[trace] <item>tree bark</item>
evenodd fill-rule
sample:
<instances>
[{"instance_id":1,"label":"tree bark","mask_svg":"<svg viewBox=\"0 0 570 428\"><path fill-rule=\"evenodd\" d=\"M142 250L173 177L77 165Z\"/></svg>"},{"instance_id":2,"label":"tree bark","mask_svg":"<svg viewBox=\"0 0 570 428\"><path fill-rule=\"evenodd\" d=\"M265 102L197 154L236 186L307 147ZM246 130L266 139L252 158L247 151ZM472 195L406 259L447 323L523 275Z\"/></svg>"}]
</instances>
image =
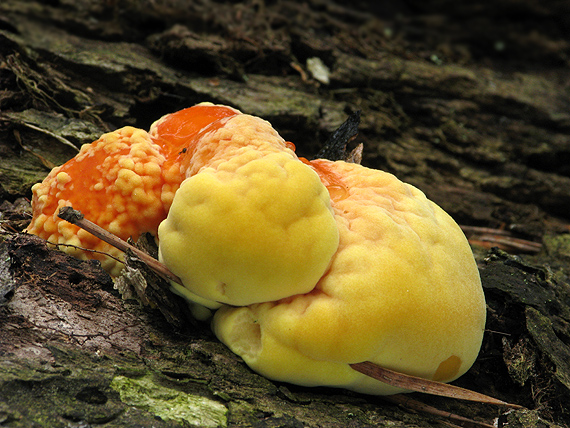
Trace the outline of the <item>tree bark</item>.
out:
<instances>
[{"instance_id":1,"label":"tree bark","mask_svg":"<svg viewBox=\"0 0 570 428\"><path fill-rule=\"evenodd\" d=\"M12 427L62 426L231 426L286 427L445 426L443 418L417 413L376 398L331 389L312 389L271 382L253 373L214 337L207 326L185 318L174 328L159 310L122 298L97 263L80 262L47 247L41 240L16 233L26 226L32 184L43 179L51 168L73 157L81 144L92 142L105 132L130 124L145 129L162 115L205 101L227 104L270 121L284 138L295 143L299 156L314 157L330 135L352 112L361 111L360 133L349 147L364 143L363 164L390 172L421 189L465 227L477 257L488 306L488 324L481 353L473 368L455 384L527 407L513 411L431 397L411 396L446 411L502 426L547 426L570 425L570 213L570 123L568 1L557 1L545 6L537 0L500 0L470 4L442 1L400 3L355 1L350 8L324 0L303 1L189 2L180 0L40 1L4 0L0 5L0 223L0 424ZM319 74L307 60L318 57L325 67Z\"/></svg>"}]
</instances>

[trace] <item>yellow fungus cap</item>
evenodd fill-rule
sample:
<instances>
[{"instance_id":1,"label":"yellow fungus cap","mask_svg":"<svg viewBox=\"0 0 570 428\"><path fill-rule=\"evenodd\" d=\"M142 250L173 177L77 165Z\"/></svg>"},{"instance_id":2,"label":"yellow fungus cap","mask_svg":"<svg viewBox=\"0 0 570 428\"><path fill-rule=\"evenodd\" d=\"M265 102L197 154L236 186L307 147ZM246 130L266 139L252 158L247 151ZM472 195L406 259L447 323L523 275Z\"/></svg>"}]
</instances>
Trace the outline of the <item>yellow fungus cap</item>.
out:
<instances>
[{"instance_id":1,"label":"yellow fungus cap","mask_svg":"<svg viewBox=\"0 0 570 428\"><path fill-rule=\"evenodd\" d=\"M219 339L244 359L251 368L269 378L309 386L324 385L340 387L373 394L391 394L400 392L395 388L371 379L351 369L347 364L369 361L400 372L445 382L451 381L466 372L475 360L481 345L485 321L485 303L478 272L470 247L460 228L444 211L426 198L422 192L386 173L354 164L321 160L310 162L332 190L332 204L341 241L329 269L312 292L280 300L237 308L225 306L214 315L213 328Z\"/></svg>"},{"instance_id":2,"label":"yellow fungus cap","mask_svg":"<svg viewBox=\"0 0 570 428\"><path fill-rule=\"evenodd\" d=\"M296 294L310 292L328 267L338 245L338 231L332 212L328 193L315 171L298 160L292 151L284 149L284 144L267 122L243 114L228 120L226 126L197 144L195 157L208 156L208 167L196 168L199 172L184 181L175 196L167 218L161 223L158 231L160 260L179 276L189 292L209 301L201 303L215 308L217 302L233 305L246 305L258 302L271 301ZM237 120L241 126L230 126ZM229 138L233 144L225 143ZM177 287L180 294L185 292Z\"/></svg>"}]
</instances>

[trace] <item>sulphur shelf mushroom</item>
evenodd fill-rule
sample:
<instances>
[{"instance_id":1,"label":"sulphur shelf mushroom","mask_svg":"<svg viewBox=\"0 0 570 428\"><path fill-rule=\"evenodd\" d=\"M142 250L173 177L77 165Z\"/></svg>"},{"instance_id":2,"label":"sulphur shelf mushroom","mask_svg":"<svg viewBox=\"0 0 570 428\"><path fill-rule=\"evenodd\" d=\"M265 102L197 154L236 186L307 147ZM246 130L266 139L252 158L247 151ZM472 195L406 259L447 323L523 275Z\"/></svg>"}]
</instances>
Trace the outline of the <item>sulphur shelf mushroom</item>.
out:
<instances>
[{"instance_id":1,"label":"sulphur shelf mushroom","mask_svg":"<svg viewBox=\"0 0 570 428\"><path fill-rule=\"evenodd\" d=\"M475 360L480 348L485 322L485 303L477 268L467 241L454 221L420 191L389 174L349 163L318 160L311 163L328 185L340 237L340 244L328 270L310 293L240 308L225 306L216 312L213 323L215 334L252 368L268 378L309 386L326 385L374 394L395 394L401 390L354 371L348 364L369 361L398 372L443 382L452 381L466 372Z\"/></svg>"},{"instance_id":2,"label":"sulphur shelf mushroom","mask_svg":"<svg viewBox=\"0 0 570 428\"><path fill-rule=\"evenodd\" d=\"M83 149L78 157L51 173L45 182L34 187L34 218L28 230L60 243L72 242L86 247L98 245L56 221L56 207L79 204L81 197L72 191L79 171L87 166L96 172L86 186L98 194L85 217L117 229L124 223L134 237L147 230L157 235L161 260L183 283L172 283L173 290L195 303L193 312L201 319L214 312L212 324L215 335L257 372L269 378L309 386L335 386L372 394L394 394L402 390L357 372L349 365L369 361L391 370L441 382L453 381L468 370L479 353L485 321L485 302L475 261L466 238L454 220L416 188L400 181L391 174L342 161L302 160L295 155L294 146L281 138L268 122L228 107L203 104L158 119L148 132L128 128L104 138L112 142L118 138L124 146L111 148L99 141ZM152 203L139 219L133 213L144 208L128 205L135 194L137 202L146 195ZM114 213L123 214L120 225L109 220ZM112 196L118 202L105 205L102 201ZM139 156L133 165L129 156ZM114 168L107 159L117 160Z\"/></svg>"}]
</instances>

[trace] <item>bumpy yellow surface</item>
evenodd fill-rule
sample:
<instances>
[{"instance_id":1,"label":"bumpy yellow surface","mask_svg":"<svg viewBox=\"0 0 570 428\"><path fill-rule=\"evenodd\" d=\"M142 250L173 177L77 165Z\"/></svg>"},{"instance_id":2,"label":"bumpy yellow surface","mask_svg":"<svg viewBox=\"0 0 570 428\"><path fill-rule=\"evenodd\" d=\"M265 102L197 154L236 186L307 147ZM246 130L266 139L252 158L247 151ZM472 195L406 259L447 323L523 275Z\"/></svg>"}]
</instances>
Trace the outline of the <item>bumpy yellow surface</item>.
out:
<instances>
[{"instance_id":1,"label":"bumpy yellow surface","mask_svg":"<svg viewBox=\"0 0 570 428\"><path fill-rule=\"evenodd\" d=\"M446 382L453 380L469 369L478 354L485 324L485 304L477 268L470 248L461 230L450 217L415 188L400 181L390 174L343 162L320 161L338 178L332 203L340 236L340 245L330 268L311 293L296 296L276 302L263 303L240 308L222 307L215 315L213 326L216 335L256 371L270 378L308 386L323 385L337 386L372 394L393 394L399 390L369 378L351 369L347 364L368 361L400 372Z\"/></svg>"},{"instance_id":2,"label":"bumpy yellow surface","mask_svg":"<svg viewBox=\"0 0 570 428\"><path fill-rule=\"evenodd\" d=\"M205 300L196 299L200 303L210 307L220 306L215 302L239 305L275 300L296 294L310 292L328 267L338 245L338 231L332 212L328 193L318 176L312 169L298 160L266 121L242 114L228 120L226 126L204 136L198 144L192 163L195 174L185 180L176 194L167 218L158 228L160 258L170 270L181 278L187 290ZM179 293L192 297L186 290L176 287Z\"/></svg>"}]
</instances>

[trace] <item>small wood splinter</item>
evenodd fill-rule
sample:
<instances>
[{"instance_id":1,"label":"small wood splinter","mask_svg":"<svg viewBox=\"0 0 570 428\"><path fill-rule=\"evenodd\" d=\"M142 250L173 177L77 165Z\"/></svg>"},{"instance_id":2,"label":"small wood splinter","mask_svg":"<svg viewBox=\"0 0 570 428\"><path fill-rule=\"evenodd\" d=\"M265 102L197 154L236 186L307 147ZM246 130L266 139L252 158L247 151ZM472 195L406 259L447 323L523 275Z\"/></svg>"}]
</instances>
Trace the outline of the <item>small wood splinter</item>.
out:
<instances>
[{"instance_id":1,"label":"small wood splinter","mask_svg":"<svg viewBox=\"0 0 570 428\"><path fill-rule=\"evenodd\" d=\"M509 403L472 391L452 385L408 375L383 368L374 363L366 361L360 363L350 364L351 368L370 377L392 386L418 392L458 399L468 400L488 404L501 405L520 410L522 406ZM172 273L165 265L144 252L133 246L85 218L81 212L68 206L60 209L58 217L83 229L102 240L124 252L131 251L142 261L163 278L182 284L180 278Z\"/></svg>"},{"instance_id":2,"label":"small wood splinter","mask_svg":"<svg viewBox=\"0 0 570 428\"><path fill-rule=\"evenodd\" d=\"M84 216L80 211L73 209L72 206L63 207L59 210L58 217L83 229L100 239L124 252L131 251L143 262L146 264L164 279L173 281L182 285L181 279L170 271L166 266L146 253L142 251L92 222L84 218Z\"/></svg>"}]
</instances>

